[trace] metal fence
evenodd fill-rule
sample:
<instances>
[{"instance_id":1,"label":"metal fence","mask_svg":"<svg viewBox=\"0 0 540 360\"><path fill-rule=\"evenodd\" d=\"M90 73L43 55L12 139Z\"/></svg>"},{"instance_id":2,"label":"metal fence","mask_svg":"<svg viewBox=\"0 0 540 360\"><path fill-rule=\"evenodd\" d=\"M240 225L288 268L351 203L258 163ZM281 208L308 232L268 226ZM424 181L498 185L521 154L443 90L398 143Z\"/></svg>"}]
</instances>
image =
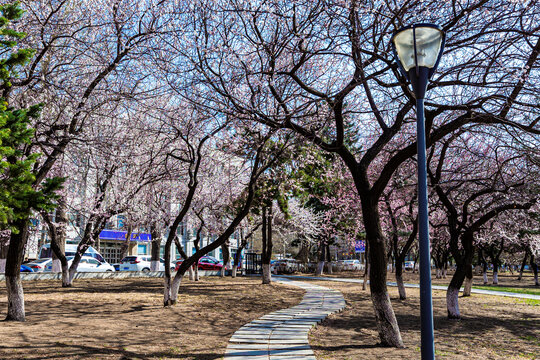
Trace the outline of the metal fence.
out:
<instances>
[{"instance_id":1,"label":"metal fence","mask_svg":"<svg viewBox=\"0 0 540 360\"><path fill-rule=\"evenodd\" d=\"M253 253L246 253L245 256L245 267L246 275L251 275L262 274L262 261L261 254Z\"/></svg>"}]
</instances>

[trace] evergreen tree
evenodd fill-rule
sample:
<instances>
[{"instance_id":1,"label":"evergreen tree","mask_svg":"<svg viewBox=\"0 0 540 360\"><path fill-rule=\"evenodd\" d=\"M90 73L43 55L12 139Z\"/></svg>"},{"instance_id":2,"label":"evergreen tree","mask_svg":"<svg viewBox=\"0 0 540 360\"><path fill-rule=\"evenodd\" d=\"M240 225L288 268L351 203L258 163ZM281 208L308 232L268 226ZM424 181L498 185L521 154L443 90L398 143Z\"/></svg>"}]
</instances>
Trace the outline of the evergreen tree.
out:
<instances>
[{"instance_id":1,"label":"evergreen tree","mask_svg":"<svg viewBox=\"0 0 540 360\"><path fill-rule=\"evenodd\" d=\"M32 140L34 136L34 130L31 126L31 121L39 116L42 105L35 105L25 109L16 109L9 104L7 96L11 87L11 79L17 77L17 70L28 63L35 51L27 49L16 49L18 40L23 38L25 34L9 28L11 22L15 21L22 16L23 12L18 3L0 5L0 88L4 96L0 98L0 230L10 230L11 234L7 257L5 273L8 293L8 315L6 320L24 321L24 299L19 274L25 246L28 238L28 226L30 217L33 211L43 210L48 211L54 209L54 202L57 197L55 193L61 186L63 179L59 178L48 179L41 183L36 183L36 175L33 170L36 161L40 154L32 151Z\"/></svg>"},{"instance_id":2,"label":"evergreen tree","mask_svg":"<svg viewBox=\"0 0 540 360\"><path fill-rule=\"evenodd\" d=\"M53 202L56 196L54 191L58 189L62 182L60 178L49 179L39 186L35 186L35 177L32 171L33 165L39 156L39 153L31 153L29 148L35 131L31 126L31 121L39 116L42 105L35 105L25 109L15 109L9 105L7 99L0 97L0 228L16 231L18 230L10 224L21 219L27 219L31 214L31 210L50 210L53 206ZM18 4L19 3L0 5L0 54L5 55L0 61L0 86L5 93L11 86L10 79L17 76L17 69L26 64L34 54L34 50L24 49L12 50L17 44L17 39L23 38L26 34L7 28L11 22L21 17L23 13Z\"/></svg>"}]
</instances>

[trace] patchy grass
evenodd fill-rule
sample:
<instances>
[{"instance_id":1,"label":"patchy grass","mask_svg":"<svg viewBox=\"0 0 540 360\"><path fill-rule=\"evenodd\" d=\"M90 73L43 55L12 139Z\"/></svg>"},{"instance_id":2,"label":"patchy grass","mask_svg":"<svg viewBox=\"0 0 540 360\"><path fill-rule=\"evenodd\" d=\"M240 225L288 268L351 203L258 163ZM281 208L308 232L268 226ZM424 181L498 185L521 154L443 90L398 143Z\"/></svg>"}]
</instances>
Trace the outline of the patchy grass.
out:
<instances>
[{"instance_id":1,"label":"patchy grass","mask_svg":"<svg viewBox=\"0 0 540 360\"><path fill-rule=\"evenodd\" d=\"M446 319L445 291L433 291L434 313L436 359L489 359L502 360L525 359L540 359L540 313L537 306L531 306L521 299L475 294L469 297L459 299L463 319L459 321ZM343 312L332 315L310 332L310 342L318 359L418 359L420 355L420 344L419 289L407 289L408 300L399 301L396 288L388 288L406 349L400 349L380 347L369 291L361 291L361 284L341 283L326 281L315 281L315 283L342 291L347 301L347 306Z\"/></svg>"},{"instance_id":2,"label":"patchy grass","mask_svg":"<svg viewBox=\"0 0 540 360\"><path fill-rule=\"evenodd\" d=\"M521 294L540 295L540 288L528 288L506 287L494 285L490 285L492 286L473 286L473 289L493 290L497 291L508 292L520 293Z\"/></svg>"},{"instance_id":3,"label":"patchy grass","mask_svg":"<svg viewBox=\"0 0 540 360\"><path fill-rule=\"evenodd\" d=\"M540 295L540 287L535 286L534 279L532 272L524 272L522 280L517 280L519 274L516 272L514 273L507 272L498 274L499 285L494 285L490 283L484 285L482 275L477 273L473 276L473 287L480 289L503 291L521 293L527 294ZM363 271L345 271L337 273L323 275L329 277L358 278L363 278ZM447 286L452 278L453 272L450 270L446 278L436 279L434 270L432 273L432 284ZM419 284L419 275L417 272L405 271L403 275L404 282ZM395 275L389 271L388 274L388 281L395 281ZM492 279L492 273L488 271L488 277L491 282Z\"/></svg>"},{"instance_id":4,"label":"patchy grass","mask_svg":"<svg viewBox=\"0 0 540 360\"><path fill-rule=\"evenodd\" d=\"M162 305L163 279L147 278L134 279L76 280L73 288L61 288L58 281L33 281L24 283L27 319L26 323L6 322L0 323L0 359L190 359L213 360L222 358L230 336L241 326L267 313L292 306L300 302L304 292L298 288L274 284L264 287L257 278L205 278L198 282L184 281L180 289L179 304L165 309ZM0 288L0 308L5 313L7 308L5 287Z\"/></svg>"}]
</instances>

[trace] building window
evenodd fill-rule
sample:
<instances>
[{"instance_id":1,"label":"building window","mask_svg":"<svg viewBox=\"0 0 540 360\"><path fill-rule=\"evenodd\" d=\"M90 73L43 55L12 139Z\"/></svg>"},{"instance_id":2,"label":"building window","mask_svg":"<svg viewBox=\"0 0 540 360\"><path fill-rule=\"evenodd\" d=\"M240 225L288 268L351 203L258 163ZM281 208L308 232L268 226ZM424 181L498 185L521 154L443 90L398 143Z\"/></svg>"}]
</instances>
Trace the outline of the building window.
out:
<instances>
[{"instance_id":1,"label":"building window","mask_svg":"<svg viewBox=\"0 0 540 360\"><path fill-rule=\"evenodd\" d=\"M139 244L137 247L137 254L144 255L148 254L147 253L147 245L145 244Z\"/></svg>"},{"instance_id":2,"label":"building window","mask_svg":"<svg viewBox=\"0 0 540 360\"><path fill-rule=\"evenodd\" d=\"M121 215L118 215L117 218L117 228L120 229L124 227L125 221L125 216Z\"/></svg>"}]
</instances>

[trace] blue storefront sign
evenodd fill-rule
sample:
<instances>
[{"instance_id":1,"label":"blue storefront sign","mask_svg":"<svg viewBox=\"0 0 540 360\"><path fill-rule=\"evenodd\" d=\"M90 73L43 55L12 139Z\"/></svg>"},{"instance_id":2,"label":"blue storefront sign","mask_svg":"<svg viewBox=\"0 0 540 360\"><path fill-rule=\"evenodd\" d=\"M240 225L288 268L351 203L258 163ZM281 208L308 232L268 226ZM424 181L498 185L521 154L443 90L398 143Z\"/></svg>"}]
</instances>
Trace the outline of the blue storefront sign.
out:
<instances>
[{"instance_id":1,"label":"blue storefront sign","mask_svg":"<svg viewBox=\"0 0 540 360\"><path fill-rule=\"evenodd\" d=\"M361 240L357 240L356 242L355 240L355 251L356 253L360 253L365 252L365 241Z\"/></svg>"},{"instance_id":2,"label":"blue storefront sign","mask_svg":"<svg viewBox=\"0 0 540 360\"><path fill-rule=\"evenodd\" d=\"M113 240L124 241L127 235L127 231L111 230L103 230L100 234L100 239L105 240ZM149 242L151 241L151 234L147 233L132 233L130 241Z\"/></svg>"}]
</instances>

